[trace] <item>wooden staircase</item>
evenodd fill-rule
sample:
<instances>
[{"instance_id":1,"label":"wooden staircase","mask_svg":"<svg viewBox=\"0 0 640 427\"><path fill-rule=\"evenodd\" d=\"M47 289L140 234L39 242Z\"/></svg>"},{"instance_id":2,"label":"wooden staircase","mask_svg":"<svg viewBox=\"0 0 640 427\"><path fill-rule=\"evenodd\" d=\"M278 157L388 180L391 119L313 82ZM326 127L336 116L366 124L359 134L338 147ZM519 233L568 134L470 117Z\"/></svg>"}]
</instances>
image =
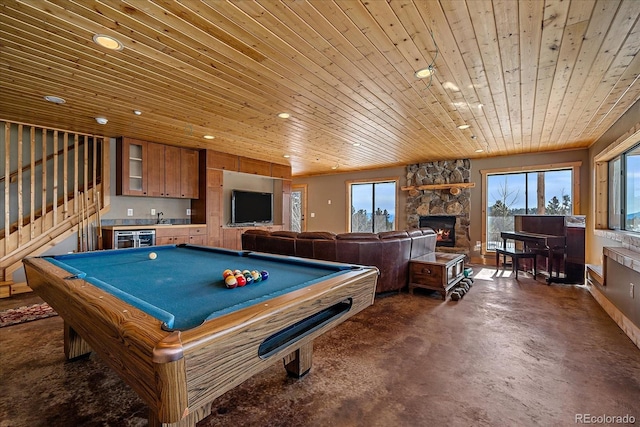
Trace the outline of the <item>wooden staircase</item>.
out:
<instances>
[{"instance_id":1,"label":"wooden staircase","mask_svg":"<svg viewBox=\"0 0 640 427\"><path fill-rule=\"evenodd\" d=\"M22 258L40 255L54 248L58 244L74 236L78 237L76 250L80 251L97 249L96 233L100 229L98 218L109 209L109 140L101 136L77 134L65 131L0 120L0 142L4 147L5 159L0 168L0 189L3 194L5 207L1 223L5 223L0 235L0 298L30 290L23 280L14 280L13 274L22 268Z\"/></svg>"}]
</instances>

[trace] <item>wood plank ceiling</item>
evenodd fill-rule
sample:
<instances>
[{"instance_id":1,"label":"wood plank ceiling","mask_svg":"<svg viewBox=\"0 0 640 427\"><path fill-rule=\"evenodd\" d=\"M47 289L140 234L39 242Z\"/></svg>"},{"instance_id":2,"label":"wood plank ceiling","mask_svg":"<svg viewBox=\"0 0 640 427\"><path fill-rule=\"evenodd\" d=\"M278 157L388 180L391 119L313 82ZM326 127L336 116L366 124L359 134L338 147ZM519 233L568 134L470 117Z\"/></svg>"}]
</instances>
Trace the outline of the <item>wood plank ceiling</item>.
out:
<instances>
[{"instance_id":1,"label":"wood plank ceiling","mask_svg":"<svg viewBox=\"0 0 640 427\"><path fill-rule=\"evenodd\" d=\"M0 119L116 137L122 135L175 145L211 149L291 165L294 175L311 175L448 159L469 158L589 147L640 97L640 3L636 0L394 0L240 1L154 0L2 0L0 7ZM95 33L116 37L125 47L113 52L92 42ZM414 71L432 65L436 71L431 79L416 79ZM45 94L65 98L62 106L44 101ZM107 125L98 125L93 117L107 117ZM290 119L277 118L280 112L289 112Z\"/></svg>"}]
</instances>

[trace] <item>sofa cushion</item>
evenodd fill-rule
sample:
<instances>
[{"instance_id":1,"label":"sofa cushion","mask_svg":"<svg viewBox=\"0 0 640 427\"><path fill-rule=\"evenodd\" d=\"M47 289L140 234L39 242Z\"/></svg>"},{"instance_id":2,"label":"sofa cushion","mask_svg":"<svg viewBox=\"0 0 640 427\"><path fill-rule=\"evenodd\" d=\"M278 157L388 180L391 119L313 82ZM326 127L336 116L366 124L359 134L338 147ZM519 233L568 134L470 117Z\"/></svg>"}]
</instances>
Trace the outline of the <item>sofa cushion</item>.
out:
<instances>
[{"instance_id":1,"label":"sofa cushion","mask_svg":"<svg viewBox=\"0 0 640 427\"><path fill-rule=\"evenodd\" d=\"M261 229L249 229L245 231L244 230L243 234L262 235L267 235L271 234L271 232L267 230Z\"/></svg>"},{"instance_id":2,"label":"sofa cushion","mask_svg":"<svg viewBox=\"0 0 640 427\"><path fill-rule=\"evenodd\" d=\"M407 232L406 231L396 230L397 231L391 231L377 233L380 240L399 238L405 238L409 237Z\"/></svg>"},{"instance_id":3,"label":"sofa cushion","mask_svg":"<svg viewBox=\"0 0 640 427\"><path fill-rule=\"evenodd\" d=\"M424 228L410 233L411 239L411 249L410 258L415 258L429 253L433 253L435 250L437 238L437 235L433 229L429 228Z\"/></svg>"},{"instance_id":4,"label":"sofa cushion","mask_svg":"<svg viewBox=\"0 0 640 427\"><path fill-rule=\"evenodd\" d=\"M297 238L302 239L334 239L336 238L336 234L331 232L325 231L315 231L311 232L300 232L297 237Z\"/></svg>"},{"instance_id":5,"label":"sofa cushion","mask_svg":"<svg viewBox=\"0 0 640 427\"><path fill-rule=\"evenodd\" d=\"M291 238L295 238L297 237L299 233L298 232L281 230L282 231L275 231L270 234L273 236L284 237Z\"/></svg>"},{"instance_id":6,"label":"sofa cushion","mask_svg":"<svg viewBox=\"0 0 640 427\"><path fill-rule=\"evenodd\" d=\"M351 233L346 233L338 234L336 237L337 240L379 240L379 238L377 234L371 233L360 233L355 232Z\"/></svg>"},{"instance_id":7,"label":"sofa cushion","mask_svg":"<svg viewBox=\"0 0 640 427\"><path fill-rule=\"evenodd\" d=\"M249 229L244 232L241 236L242 249L245 250L255 251L258 250L256 242L256 236L269 236L270 234L269 230L253 229Z\"/></svg>"}]
</instances>

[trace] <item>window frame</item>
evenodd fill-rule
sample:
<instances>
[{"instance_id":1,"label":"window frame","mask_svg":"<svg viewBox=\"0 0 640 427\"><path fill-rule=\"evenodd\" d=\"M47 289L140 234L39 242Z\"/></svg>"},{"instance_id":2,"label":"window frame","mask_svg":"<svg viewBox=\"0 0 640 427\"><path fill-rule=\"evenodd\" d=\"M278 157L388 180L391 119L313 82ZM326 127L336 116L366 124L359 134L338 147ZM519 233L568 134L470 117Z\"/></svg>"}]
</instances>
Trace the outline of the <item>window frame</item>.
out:
<instances>
[{"instance_id":1,"label":"window frame","mask_svg":"<svg viewBox=\"0 0 640 427\"><path fill-rule=\"evenodd\" d=\"M595 172L594 181L594 200L593 205L594 227L594 231L600 230L622 234L629 233L635 237L639 234L636 232L617 229L613 230L609 228L609 213L610 209L609 204L609 162L617 157L630 150L640 143L640 123L637 123L634 127L621 136L594 157L593 162L593 168Z\"/></svg>"},{"instance_id":2,"label":"window frame","mask_svg":"<svg viewBox=\"0 0 640 427\"><path fill-rule=\"evenodd\" d=\"M398 218L399 196L398 192L399 190L399 177L388 177L386 178L368 178L352 180L348 180L345 182L346 186L346 218L347 232L351 232L352 228L352 219L351 210L352 204L351 189L351 185L364 184L389 183L393 182L395 190L394 193L395 198L394 218L394 222L393 226L394 230L398 228Z\"/></svg>"},{"instance_id":3,"label":"window frame","mask_svg":"<svg viewBox=\"0 0 640 427\"><path fill-rule=\"evenodd\" d=\"M480 170L482 178L482 189L481 193L482 201L482 242L481 255L494 254L496 251L487 249L487 220L488 208L487 204L488 180L489 175L534 172L542 172L571 169L572 173L572 207L573 213L581 212L580 187L580 170L583 162L580 161L576 162L568 162L564 163L535 165L515 167L488 169Z\"/></svg>"},{"instance_id":4,"label":"window frame","mask_svg":"<svg viewBox=\"0 0 640 427\"><path fill-rule=\"evenodd\" d=\"M611 230L621 231L633 233L640 233L639 231L633 230L627 228L627 216L629 209L629 201L628 192L629 188L628 175L629 170L628 165L629 163L628 158L630 154L639 155L633 151L640 152L640 139L636 143L618 155L607 161L607 177L608 181L607 186L607 207L608 211L607 228ZM619 181L614 186L615 174ZM618 166L612 170L612 163Z\"/></svg>"}]
</instances>

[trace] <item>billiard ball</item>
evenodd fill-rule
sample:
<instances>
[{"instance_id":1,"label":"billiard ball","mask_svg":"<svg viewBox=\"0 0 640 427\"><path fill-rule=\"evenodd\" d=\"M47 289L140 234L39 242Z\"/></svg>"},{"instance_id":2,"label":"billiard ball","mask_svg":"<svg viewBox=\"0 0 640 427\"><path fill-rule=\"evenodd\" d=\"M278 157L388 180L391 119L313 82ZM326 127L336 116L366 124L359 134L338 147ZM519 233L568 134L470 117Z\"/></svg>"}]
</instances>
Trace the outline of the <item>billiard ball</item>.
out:
<instances>
[{"instance_id":1,"label":"billiard ball","mask_svg":"<svg viewBox=\"0 0 640 427\"><path fill-rule=\"evenodd\" d=\"M269 278L269 274L268 271L264 270L262 270L261 273L260 272L263 281L267 280Z\"/></svg>"},{"instance_id":2,"label":"billiard ball","mask_svg":"<svg viewBox=\"0 0 640 427\"><path fill-rule=\"evenodd\" d=\"M245 277L241 274L236 276L235 277L238 286L241 287L245 286L247 283Z\"/></svg>"},{"instance_id":3,"label":"billiard ball","mask_svg":"<svg viewBox=\"0 0 640 427\"><path fill-rule=\"evenodd\" d=\"M251 270L251 275L254 282L255 283L257 283L261 281L262 279L262 277L258 271L254 270L252 272Z\"/></svg>"},{"instance_id":4,"label":"billiard ball","mask_svg":"<svg viewBox=\"0 0 640 427\"><path fill-rule=\"evenodd\" d=\"M232 276L233 275L233 271L229 269L228 269L224 271L222 275L225 280L228 276Z\"/></svg>"},{"instance_id":5,"label":"billiard ball","mask_svg":"<svg viewBox=\"0 0 640 427\"><path fill-rule=\"evenodd\" d=\"M237 285L238 287L238 283L234 275L228 275L225 279L225 283L226 287L231 289L236 287Z\"/></svg>"},{"instance_id":6,"label":"billiard ball","mask_svg":"<svg viewBox=\"0 0 640 427\"><path fill-rule=\"evenodd\" d=\"M233 270L234 277L235 276L242 275L242 271L237 269L235 270Z\"/></svg>"},{"instance_id":7,"label":"billiard ball","mask_svg":"<svg viewBox=\"0 0 640 427\"><path fill-rule=\"evenodd\" d=\"M154 252L150 252L148 256L149 258L149 259L153 260L157 258L157 254Z\"/></svg>"}]
</instances>

